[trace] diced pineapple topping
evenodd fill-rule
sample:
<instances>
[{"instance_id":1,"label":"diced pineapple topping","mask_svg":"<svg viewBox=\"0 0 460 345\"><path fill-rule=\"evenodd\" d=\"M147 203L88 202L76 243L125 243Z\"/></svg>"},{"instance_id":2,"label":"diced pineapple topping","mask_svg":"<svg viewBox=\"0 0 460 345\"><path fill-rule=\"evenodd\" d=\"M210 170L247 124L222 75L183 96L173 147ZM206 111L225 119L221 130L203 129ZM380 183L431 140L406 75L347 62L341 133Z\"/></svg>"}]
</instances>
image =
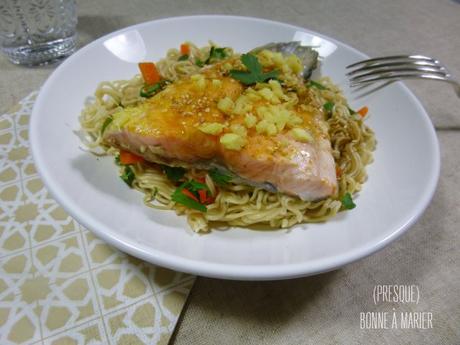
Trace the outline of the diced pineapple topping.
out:
<instances>
[{"instance_id":1,"label":"diced pineapple topping","mask_svg":"<svg viewBox=\"0 0 460 345\"><path fill-rule=\"evenodd\" d=\"M241 150L241 149L246 143L246 139L241 136L234 133L227 133L220 137L220 142L226 149L233 150Z\"/></svg>"},{"instance_id":2,"label":"diced pineapple topping","mask_svg":"<svg viewBox=\"0 0 460 345\"><path fill-rule=\"evenodd\" d=\"M272 68L274 67L286 73L291 73L295 75L299 74L303 70L302 64L299 58L295 55L289 55L288 57L284 57L281 53L277 52L273 52L268 50L262 50L258 55L259 60L263 67Z\"/></svg>"},{"instance_id":3,"label":"diced pineapple topping","mask_svg":"<svg viewBox=\"0 0 460 345\"><path fill-rule=\"evenodd\" d=\"M219 100L217 106L218 109L224 113L228 115L230 115L233 111L234 107L234 103L232 99L228 97L226 97L224 98Z\"/></svg>"},{"instance_id":4,"label":"diced pineapple topping","mask_svg":"<svg viewBox=\"0 0 460 345\"><path fill-rule=\"evenodd\" d=\"M225 125L220 123L205 123L198 127L199 130L207 134L216 135L220 134L223 130L225 127Z\"/></svg>"},{"instance_id":5,"label":"diced pineapple topping","mask_svg":"<svg viewBox=\"0 0 460 345\"><path fill-rule=\"evenodd\" d=\"M300 128L292 128L294 129L290 130L290 133L294 139L299 141L302 142L310 143L314 141L314 139L311 133L308 131L304 129Z\"/></svg>"},{"instance_id":6,"label":"diced pineapple topping","mask_svg":"<svg viewBox=\"0 0 460 345\"><path fill-rule=\"evenodd\" d=\"M247 96L243 95L242 95L236 100L235 105L233 111L233 113L239 115L243 115L252 110L252 106L250 99Z\"/></svg>"},{"instance_id":7,"label":"diced pineapple topping","mask_svg":"<svg viewBox=\"0 0 460 345\"><path fill-rule=\"evenodd\" d=\"M272 90L268 88L263 88L258 91L258 92L262 97L270 102L270 103L275 104L279 104L280 102L279 98L278 98Z\"/></svg>"},{"instance_id":8,"label":"diced pineapple topping","mask_svg":"<svg viewBox=\"0 0 460 345\"><path fill-rule=\"evenodd\" d=\"M191 78L193 81L196 88L203 90L206 86L206 81L205 77L201 74L194 74L196 75L192 75Z\"/></svg>"},{"instance_id":9,"label":"diced pineapple topping","mask_svg":"<svg viewBox=\"0 0 460 345\"><path fill-rule=\"evenodd\" d=\"M221 87L222 83L221 80L217 79L213 79L212 82L212 86L217 87Z\"/></svg>"},{"instance_id":10,"label":"diced pineapple topping","mask_svg":"<svg viewBox=\"0 0 460 345\"><path fill-rule=\"evenodd\" d=\"M231 131L236 134L240 136L245 137L247 136L247 130L243 125L239 124L232 124L230 127Z\"/></svg>"},{"instance_id":11,"label":"diced pineapple topping","mask_svg":"<svg viewBox=\"0 0 460 345\"><path fill-rule=\"evenodd\" d=\"M270 135L274 135L277 133L277 129L274 123L266 119L259 121L256 126L256 130L258 134L266 134L272 136Z\"/></svg>"},{"instance_id":12,"label":"diced pineapple topping","mask_svg":"<svg viewBox=\"0 0 460 345\"><path fill-rule=\"evenodd\" d=\"M250 128L254 127L257 122L257 117L252 114L253 113L249 113L245 115L245 124L247 128Z\"/></svg>"}]
</instances>

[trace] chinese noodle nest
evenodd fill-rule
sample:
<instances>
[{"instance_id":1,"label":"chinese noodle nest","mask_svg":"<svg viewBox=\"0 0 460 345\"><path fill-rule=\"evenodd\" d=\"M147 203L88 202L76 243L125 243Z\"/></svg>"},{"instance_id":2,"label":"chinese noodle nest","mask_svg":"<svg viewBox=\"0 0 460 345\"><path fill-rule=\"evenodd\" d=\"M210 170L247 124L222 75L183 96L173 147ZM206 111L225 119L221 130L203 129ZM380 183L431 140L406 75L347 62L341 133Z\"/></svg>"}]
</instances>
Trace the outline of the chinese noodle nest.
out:
<instances>
[{"instance_id":1,"label":"chinese noodle nest","mask_svg":"<svg viewBox=\"0 0 460 345\"><path fill-rule=\"evenodd\" d=\"M348 193L352 194L360 190L366 178L365 166L372 161L372 152L376 146L373 132L365 125L362 117L350 111L346 100L338 87L333 84L329 78L324 77L317 81L326 89L311 87L312 97L311 106L321 109L325 103L332 102L334 106L328 121L330 138L338 174L338 195L320 201L308 202L295 197L280 193L274 193L261 189L241 184L235 184L231 182L224 186L216 186L206 171L193 169L186 172L185 177L192 179L203 178L212 195L217 195L214 202L207 206L207 212L202 212L188 208L171 200L171 195L178 186L169 180L161 168L151 163L136 163L132 168L135 176L132 186L144 194L144 201L147 206L163 210L175 210L177 214L185 214L192 229L197 232L206 232L212 227L226 225L247 227L256 225L274 228L286 228L298 223L324 221L332 217L343 208L341 199ZM108 82L101 82L97 88L93 99L87 103L80 117L80 122L85 135L85 144L97 154L118 155L118 150L104 145L101 135L101 130L107 118L122 107L138 104L146 99L139 95L144 83L142 77L138 75L131 79ZM165 58L155 64L163 78L173 81L183 76L198 73L201 69L193 61L205 61L209 55L210 46L199 48L189 42L191 59L180 61L180 52L176 49L170 49ZM227 56L233 55L232 49L226 48Z\"/></svg>"}]
</instances>

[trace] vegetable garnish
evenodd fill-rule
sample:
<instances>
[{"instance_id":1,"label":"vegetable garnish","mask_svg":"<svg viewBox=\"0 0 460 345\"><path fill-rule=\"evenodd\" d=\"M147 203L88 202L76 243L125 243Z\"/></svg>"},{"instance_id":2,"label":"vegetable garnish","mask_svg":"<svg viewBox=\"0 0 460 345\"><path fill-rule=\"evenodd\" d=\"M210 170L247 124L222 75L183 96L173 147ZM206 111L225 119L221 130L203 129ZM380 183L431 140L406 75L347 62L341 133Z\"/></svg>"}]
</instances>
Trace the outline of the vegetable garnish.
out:
<instances>
[{"instance_id":1,"label":"vegetable garnish","mask_svg":"<svg viewBox=\"0 0 460 345\"><path fill-rule=\"evenodd\" d=\"M349 111L350 115L352 115L356 113L357 112L349 107L347 107Z\"/></svg>"},{"instance_id":2,"label":"vegetable garnish","mask_svg":"<svg viewBox=\"0 0 460 345\"><path fill-rule=\"evenodd\" d=\"M196 196L190 191L189 190L184 188L180 191L186 196L197 202L200 202Z\"/></svg>"},{"instance_id":3,"label":"vegetable garnish","mask_svg":"<svg viewBox=\"0 0 460 345\"><path fill-rule=\"evenodd\" d=\"M189 55L190 53L190 47L189 45L184 43L180 45L180 51L181 55Z\"/></svg>"},{"instance_id":4,"label":"vegetable garnish","mask_svg":"<svg viewBox=\"0 0 460 345\"><path fill-rule=\"evenodd\" d=\"M203 61L197 58L195 61L195 64L199 67L203 67L205 64Z\"/></svg>"},{"instance_id":5,"label":"vegetable garnish","mask_svg":"<svg viewBox=\"0 0 460 345\"><path fill-rule=\"evenodd\" d=\"M178 61L185 61L189 59L189 55L185 54L186 55L181 55L178 59Z\"/></svg>"},{"instance_id":6,"label":"vegetable garnish","mask_svg":"<svg viewBox=\"0 0 460 345\"><path fill-rule=\"evenodd\" d=\"M212 46L210 50L209 56L204 63L206 64L210 64L211 63L215 60L221 60L226 58L227 57L227 53L225 52L225 48L220 48L213 46Z\"/></svg>"},{"instance_id":7,"label":"vegetable garnish","mask_svg":"<svg viewBox=\"0 0 460 345\"><path fill-rule=\"evenodd\" d=\"M101 135L103 134L105 130L110 124L113 120L113 117L111 116L109 116L104 122L101 129Z\"/></svg>"},{"instance_id":8,"label":"vegetable garnish","mask_svg":"<svg viewBox=\"0 0 460 345\"><path fill-rule=\"evenodd\" d=\"M122 150L120 150L119 160L121 165L129 165L137 163L141 163L144 162L144 158L141 157L130 152Z\"/></svg>"},{"instance_id":9,"label":"vegetable garnish","mask_svg":"<svg viewBox=\"0 0 460 345\"><path fill-rule=\"evenodd\" d=\"M149 98L151 97L160 91L167 85L169 81L165 80L163 80L151 86L145 86L141 88L140 92L140 96L142 97Z\"/></svg>"},{"instance_id":10,"label":"vegetable garnish","mask_svg":"<svg viewBox=\"0 0 460 345\"><path fill-rule=\"evenodd\" d=\"M277 78L279 71L275 70L265 73L262 72L262 66L258 60L256 56L248 53L241 56L241 60L248 70L249 71L231 70L230 72L230 76L246 85L250 85L259 82L263 82L269 79Z\"/></svg>"},{"instance_id":11,"label":"vegetable garnish","mask_svg":"<svg viewBox=\"0 0 460 345\"><path fill-rule=\"evenodd\" d=\"M327 90L327 88L321 84L315 81L311 80L310 79L308 86L311 87L317 88L319 90Z\"/></svg>"},{"instance_id":12,"label":"vegetable garnish","mask_svg":"<svg viewBox=\"0 0 460 345\"><path fill-rule=\"evenodd\" d=\"M166 175L167 175L168 179L174 182L177 182L182 179L186 171L186 169L179 167L172 167L163 165L162 168Z\"/></svg>"},{"instance_id":13,"label":"vegetable garnish","mask_svg":"<svg viewBox=\"0 0 460 345\"><path fill-rule=\"evenodd\" d=\"M199 202L201 201L202 195L206 196L206 193L210 191L205 184L198 182L194 180L190 180L181 184L173 193L171 197L173 201L174 201L187 207L201 211L206 213L207 209L206 206ZM206 197L203 203L207 203L210 198Z\"/></svg>"},{"instance_id":14,"label":"vegetable garnish","mask_svg":"<svg viewBox=\"0 0 460 345\"><path fill-rule=\"evenodd\" d=\"M125 166L123 174L119 177L129 186L132 187L133 182L135 178L135 175L133 171L129 165L128 165L126 166Z\"/></svg>"},{"instance_id":15,"label":"vegetable garnish","mask_svg":"<svg viewBox=\"0 0 460 345\"><path fill-rule=\"evenodd\" d=\"M336 169L336 177L339 178L342 176L343 172L341 168L337 166Z\"/></svg>"},{"instance_id":16,"label":"vegetable garnish","mask_svg":"<svg viewBox=\"0 0 460 345\"><path fill-rule=\"evenodd\" d=\"M147 85L151 85L159 82L161 78L159 73L154 63L152 62L142 62L138 64L138 65L144 80Z\"/></svg>"},{"instance_id":17,"label":"vegetable garnish","mask_svg":"<svg viewBox=\"0 0 460 345\"><path fill-rule=\"evenodd\" d=\"M367 115L368 111L368 107L366 106L363 107L356 112L362 117L365 117Z\"/></svg>"},{"instance_id":18,"label":"vegetable garnish","mask_svg":"<svg viewBox=\"0 0 460 345\"><path fill-rule=\"evenodd\" d=\"M199 189L201 190L198 190L199 198L200 203L205 204L208 198L207 195L207 191L203 189Z\"/></svg>"},{"instance_id":19,"label":"vegetable garnish","mask_svg":"<svg viewBox=\"0 0 460 345\"><path fill-rule=\"evenodd\" d=\"M323 106L324 110L330 115L332 114L332 111L334 107L334 103L330 101L326 102Z\"/></svg>"},{"instance_id":20,"label":"vegetable garnish","mask_svg":"<svg viewBox=\"0 0 460 345\"><path fill-rule=\"evenodd\" d=\"M353 201L351 194L347 192L342 198L341 200L343 208L348 210L352 209L356 207L356 205Z\"/></svg>"},{"instance_id":21,"label":"vegetable garnish","mask_svg":"<svg viewBox=\"0 0 460 345\"><path fill-rule=\"evenodd\" d=\"M217 169L215 168L211 170L208 173L211 178L216 184L221 186L226 184L231 181L232 177L221 172Z\"/></svg>"}]
</instances>

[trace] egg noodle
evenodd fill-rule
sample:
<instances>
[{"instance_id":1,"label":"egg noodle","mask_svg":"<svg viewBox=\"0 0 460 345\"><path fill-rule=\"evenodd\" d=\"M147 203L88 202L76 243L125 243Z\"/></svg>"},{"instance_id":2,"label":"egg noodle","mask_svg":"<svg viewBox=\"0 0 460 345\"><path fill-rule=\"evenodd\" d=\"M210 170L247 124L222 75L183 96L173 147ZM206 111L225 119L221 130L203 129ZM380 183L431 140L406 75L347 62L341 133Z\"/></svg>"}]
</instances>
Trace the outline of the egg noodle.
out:
<instances>
[{"instance_id":1,"label":"egg noodle","mask_svg":"<svg viewBox=\"0 0 460 345\"><path fill-rule=\"evenodd\" d=\"M215 200L212 204L207 205L207 212L201 212L176 203L170 199L177 186L174 182L170 181L160 167L150 163L137 163L131 167L135 176L132 186L144 194L144 201L147 206L163 210L175 210L177 214L185 214L192 229L197 232L205 232L214 227L237 226L263 228L287 228L299 223L324 221L334 216L343 208L341 200L346 193L352 194L360 190L366 179L365 166L372 162L372 152L375 147L375 138L373 132L365 125L362 117L350 111L346 100L338 87L328 78L324 77L317 81L326 88L311 88L311 106L321 109L326 102L332 102L334 106L328 121L333 156L337 167L338 191L337 195L320 201L309 202L283 193L274 193L247 185L229 182L226 186L217 186L205 170L189 169L184 176L193 179L203 178ZM80 121L85 137L84 142L93 152L105 155L118 155L118 149L104 145L101 134L104 123L109 116L124 107L138 104L146 99L139 95L144 82L141 76L137 75L131 79L100 83L95 92L95 97L88 101L80 117ZM165 58L155 64L163 78L174 81L183 76L199 72L201 68L190 60L178 61L181 55L177 49L170 49ZM199 48L188 42L190 49L190 56L204 62L209 55L210 46ZM233 55L232 49L227 48L227 56Z\"/></svg>"}]
</instances>

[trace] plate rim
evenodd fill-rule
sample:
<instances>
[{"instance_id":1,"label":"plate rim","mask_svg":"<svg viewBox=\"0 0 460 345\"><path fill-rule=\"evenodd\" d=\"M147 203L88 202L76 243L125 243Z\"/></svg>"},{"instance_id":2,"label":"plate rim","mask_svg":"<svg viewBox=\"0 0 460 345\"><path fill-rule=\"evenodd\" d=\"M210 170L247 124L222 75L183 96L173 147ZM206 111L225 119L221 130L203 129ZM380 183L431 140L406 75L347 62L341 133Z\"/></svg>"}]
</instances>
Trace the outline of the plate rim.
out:
<instances>
[{"instance_id":1,"label":"plate rim","mask_svg":"<svg viewBox=\"0 0 460 345\"><path fill-rule=\"evenodd\" d=\"M426 190L414 208L418 211L411 215L403 225L393 231L390 235L371 245L360 247L340 255L336 255L331 258L287 264L241 265L207 262L178 256L155 249L147 250L136 245L134 240L129 241L122 235L118 235L110 231L105 231L108 227L96 220L91 221L79 216L79 207L74 207L68 197L62 194L48 174L48 169L42 161L38 143L39 139L38 134L34 129L39 118L37 112L45 98L46 90L52 87L53 81L62 69L88 50L106 40L121 33L160 22L206 18L220 18L260 22L275 25L281 25L289 28L306 32L339 44L364 58L368 56L349 45L328 36L309 29L283 22L247 16L241 16L208 14L202 15L168 17L152 20L128 26L105 35L87 44L66 60L52 72L41 88L32 110L29 127L30 146L34 162L38 172L46 187L55 200L64 208L66 212L80 224L113 246L129 254L158 265L183 272L215 278L241 280L262 280L287 279L313 275L333 270L366 257L382 249L405 233L422 215L432 199L439 179L440 171L440 153L439 142L434 127L428 114L416 96L403 83L398 82L418 109L420 116L430 133L429 138L433 148L434 172L430 177Z\"/></svg>"}]
</instances>

